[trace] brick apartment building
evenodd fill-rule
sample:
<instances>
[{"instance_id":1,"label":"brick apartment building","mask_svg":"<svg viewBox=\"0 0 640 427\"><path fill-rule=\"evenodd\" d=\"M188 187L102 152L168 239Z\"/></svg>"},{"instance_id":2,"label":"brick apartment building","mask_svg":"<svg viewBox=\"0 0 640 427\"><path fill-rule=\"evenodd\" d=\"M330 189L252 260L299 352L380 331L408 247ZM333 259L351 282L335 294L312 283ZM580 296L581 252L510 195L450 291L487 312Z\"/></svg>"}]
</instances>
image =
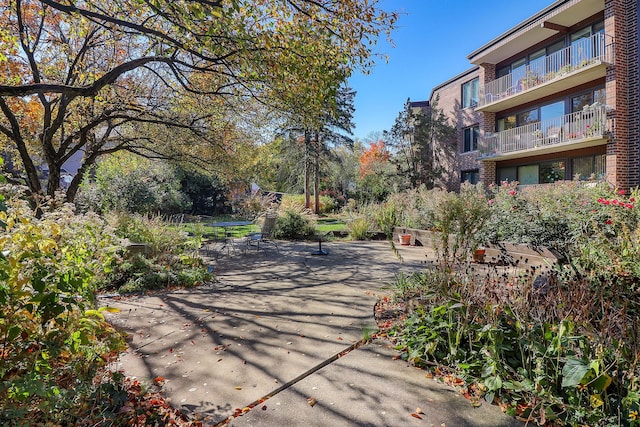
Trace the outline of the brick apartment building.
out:
<instances>
[{"instance_id":1,"label":"brick apartment building","mask_svg":"<svg viewBox=\"0 0 640 427\"><path fill-rule=\"evenodd\" d=\"M640 185L640 101L639 74L640 52L638 44L640 14L638 0L559 0L468 55L472 68L433 89L429 101L445 111L459 132L456 160L447 165L458 179L440 183L455 191L463 181L491 183L507 180L526 185L550 183L565 180L605 180L618 188L627 189Z\"/></svg>"}]
</instances>

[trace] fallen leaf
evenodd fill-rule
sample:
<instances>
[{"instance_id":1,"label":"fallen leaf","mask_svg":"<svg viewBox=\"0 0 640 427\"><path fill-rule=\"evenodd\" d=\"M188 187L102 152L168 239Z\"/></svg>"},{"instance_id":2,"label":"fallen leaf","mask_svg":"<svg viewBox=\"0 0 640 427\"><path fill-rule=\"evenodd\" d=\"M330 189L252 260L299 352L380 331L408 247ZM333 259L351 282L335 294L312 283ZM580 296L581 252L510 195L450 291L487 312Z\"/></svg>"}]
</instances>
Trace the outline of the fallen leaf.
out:
<instances>
[{"instance_id":1,"label":"fallen leaf","mask_svg":"<svg viewBox=\"0 0 640 427\"><path fill-rule=\"evenodd\" d=\"M242 390L242 387L238 386L236 386L235 389L238 390Z\"/></svg>"},{"instance_id":2,"label":"fallen leaf","mask_svg":"<svg viewBox=\"0 0 640 427\"><path fill-rule=\"evenodd\" d=\"M415 412L418 414L424 414L423 410L422 409L418 407Z\"/></svg>"},{"instance_id":3,"label":"fallen leaf","mask_svg":"<svg viewBox=\"0 0 640 427\"><path fill-rule=\"evenodd\" d=\"M307 399L308 404L312 407L317 403L317 400L315 398L311 397Z\"/></svg>"},{"instance_id":4,"label":"fallen leaf","mask_svg":"<svg viewBox=\"0 0 640 427\"><path fill-rule=\"evenodd\" d=\"M260 408L264 411L265 410L267 410L267 406L265 405L264 405Z\"/></svg>"},{"instance_id":5,"label":"fallen leaf","mask_svg":"<svg viewBox=\"0 0 640 427\"><path fill-rule=\"evenodd\" d=\"M415 418L421 419L423 418L419 415L415 413L412 413L411 416Z\"/></svg>"}]
</instances>

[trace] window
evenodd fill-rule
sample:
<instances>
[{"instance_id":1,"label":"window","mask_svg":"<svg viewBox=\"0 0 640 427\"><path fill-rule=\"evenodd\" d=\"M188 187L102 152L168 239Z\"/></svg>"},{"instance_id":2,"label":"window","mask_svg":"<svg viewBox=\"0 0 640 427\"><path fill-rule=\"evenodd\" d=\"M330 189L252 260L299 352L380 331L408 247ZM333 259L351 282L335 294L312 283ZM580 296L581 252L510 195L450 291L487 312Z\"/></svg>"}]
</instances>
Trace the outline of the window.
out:
<instances>
[{"instance_id":1,"label":"window","mask_svg":"<svg viewBox=\"0 0 640 427\"><path fill-rule=\"evenodd\" d=\"M469 182L469 183L474 185L478 183L479 181L479 172L478 168L473 170L463 171L461 173L461 182Z\"/></svg>"},{"instance_id":2,"label":"window","mask_svg":"<svg viewBox=\"0 0 640 427\"><path fill-rule=\"evenodd\" d=\"M516 181L521 185L528 185L544 183L551 183L563 180L565 179L565 161L561 160L533 164L497 168L497 179L499 183L505 181L512 182Z\"/></svg>"},{"instance_id":3,"label":"window","mask_svg":"<svg viewBox=\"0 0 640 427\"><path fill-rule=\"evenodd\" d=\"M600 155L580 157L572 159L572 171L574 180L588 180L597 179L599 180L604 178L606 174L606 155L602 154Z\"/></svg>"},{"instance_id":4,"label":"window","mask_svg":"<svg viewBox=\"0 0 640 427\"><path fill-rule=\"evenodd\" d=\"M478 88L479 80L480 79L476 78L462 85L462 108L467 108L476 106L478 102Z\"/></svg>"},{"instance_id":5,"label":"window","mask_svg":"<svg viewBox=\"0 0 640 427\"><path fill-rule=\"evenodd\" d=\"M574 97L571 100L572 108L572 112L580 111L584 108L596 102L598 102L604 105L606 101L606 94L605 89L596 89L598 90L588 92Z\"/></svg>"},{"instance_id":6,"label":"window","mask_svg":"<svg viewBox=\"0 0 640 427\"><path fill-rule=\"evenodd\" d=\"M551 183L563 180L565 179L565 161L556 161L554 162L547 162L539 164L540 170L540 183Z\"/></svg>"},{"instance_id":7,"label":"window","mask_svg":"<svg viewBox=\"0 0 640 427\"><path fill-rule=\"evenodd\" d=\"M524 185L539 184L539 165L535 164L533 165L526 165L518 167L518 178L519 184Z\"/></svg>"},{"instance_id":8,"label":"window","mask_svg":"<svg viewBox=\"0 0 640 427\"><path fill-rule=\"evenodd\" d=\"M534 109L527 111L523 112L516 115L516 120L517 126L524 126L528 124L535 123L539 121L538 113L538 109Z\"/></svg>"},{"instance_id":9,"label":"window","mask_svg":"<svg viewBox=\"0 0 640 427\"><path fill-rule=\"evenodd\" d=\"M517 127L516 122L516 117L514 116L507 116L509 117L502 118L498 120L498 132L499 132L515 128Z\"/></svg>"},{"instance_id":10,"label":"window","mask_svg":"<svg viewBox=\"0 0 640 427\"><path fill-rule=\"evenodd\" d=\"M473 127L465 128L463 131L464 141L463 148L463 152L477 151L478 147L478 143L479 127L474 125Z\"/></svg>"},{"instance_id":11,"label":"window","mask_svg":"<svg viewBox=\"0 0 640 427\"><path fill-rule=\"evenodd\" d=\"M512 182L517 181L517 167L507 167L503 168L498 168L497 173L498 182L502 183L503 182Z\"/></svg>"}]
</instances>

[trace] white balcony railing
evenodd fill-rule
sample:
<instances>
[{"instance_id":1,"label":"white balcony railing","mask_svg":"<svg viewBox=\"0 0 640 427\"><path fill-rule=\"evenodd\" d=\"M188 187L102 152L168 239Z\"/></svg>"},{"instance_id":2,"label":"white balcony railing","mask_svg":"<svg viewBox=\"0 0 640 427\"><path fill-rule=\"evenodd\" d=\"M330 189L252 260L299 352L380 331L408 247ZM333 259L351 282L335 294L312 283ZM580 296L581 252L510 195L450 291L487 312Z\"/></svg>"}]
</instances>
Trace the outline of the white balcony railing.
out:
<instances>
[{"instance_id":1,"label":"white balcony railing","mask_svg":"<svg viewBox=\"0 0 640 427\"><path fill-rule=\"evenodd\" d=\"M551 81L592 65L600 63L613 64L613 41L605 34L599 33L572 43L572 45L550 55L533 60L525 67L518 68L511 73L488 83L479 89L478 107L495 102Z\"/></svg>"},{"instance_id":2,"label":"white balcony railing","mask_svg":"<svg viewBox=\"0 0 640 427\"><path fill-rule=\"evenodd\" d=\"M607 120L607 108L600 104L596 103L578 112L496 133L482 137L479 142L479 149L482 159L489 159L528 150L545 149L560 144L573 142L578 143L584 140L602 139L607 136L610 129L610 124Z\"/></svg>"}]
</instances>

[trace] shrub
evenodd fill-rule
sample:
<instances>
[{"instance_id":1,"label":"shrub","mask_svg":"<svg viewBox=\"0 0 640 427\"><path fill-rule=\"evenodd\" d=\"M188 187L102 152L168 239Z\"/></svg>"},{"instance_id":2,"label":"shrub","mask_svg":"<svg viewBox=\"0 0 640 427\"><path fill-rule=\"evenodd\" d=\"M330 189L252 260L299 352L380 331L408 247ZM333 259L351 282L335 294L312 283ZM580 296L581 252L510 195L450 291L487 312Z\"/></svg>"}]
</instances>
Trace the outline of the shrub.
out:
<instances>
[{"instance_id":1,"label":"shrub","mask_svg":"<svg viewBox=\"0 0 640 427\"><path fill-rule=\"evenodd\" d=\"M143 243L149 245L153 257L169 253L178 254L182 252L187 240L187 232L176 227L170 227L159 215L151 216L113 212L105 216L107 221L113 228L117 236L134 243Z\"/></svg>"},{"instance_id":2,"label":"shrub","mask_svg":"<svg viewBox=\"0 0 640 427\"><path fill-rule=\"evenodd\" d=\"M542 276L534 266L528 270L490 266L482 270L467 266L455 270L442 265L415 276L399 276L395 283L396 297L418 303L404 323L393 332L405 358L419 364L444 364L467 382L467 392L479 399L482 394L488 402L499 401L509 414L541 424L607 426L612 425L637 426L640 407L639 366L640 343L637 332L640 328L638 312L640 281L640 230L636 205L637 189L626 196L604 186L589 187L572 183L520 191L512 184L505 184L493 192L489 204L491 215L487 225L495 238L550 245L563 249L570 259ZM462 209L462 199L451 199L435 217L454 232L464 225L474 210L483 211L479 196L470 208Z\"/></svg>"},{"instance_id":3,"label":"shrub","mask_svg":"<svg viewBox=\"0 0 640 427\"><path fill-rule=\"evenodd\" d=\"M367 219L363 218L357 218L350 221L346 224L350 237L354 240L365 240L369 237L369 233L370 223Z\"/></svg>"},{"instance_id":4,"label":"shrub","mask_svg":"<svg viewBox=\"0 0 640 427\"><path fill-rule=\"evenodd\" d=\"M151 250L149 254L135 254L122 258L114 266L111 272L101 280L99 285L101 289L112 289L122 293L141 292L169 287L192 287L210 280L211 276L197 252L202 241L202 234L189 238L186 232L165 222L158 216L150 217L118 213L109 215L109 222L113 224L116 235L133 242L148 244Z\"/></svg>"},{"instance_id":5,"label":"shrub","mask_svg":"<svg viewBox=\"0 0 640 427\"><path fill-rule=\"evenodd\" d=\"M164 162L153 161L127 153L120 152L106 157L97 164L95 178L88 178L84 181L76 198L76 202L80 210L85 211L91 210L101 213L117 210L125 212L146 214L155 213L170 214L187 210L191 208L189 199L181 192L181 183L174 169Z\"/></svg>"},{"instance_id":6,"label":"shrub","mask_svg":"<svg viewBox=\"0 0 640 427\"><path fill-rule=\"evenodd\" d=\"M441 198L434 214L434 226L440 233L440 241L436 248L443 261L450 266L454 263L468 260L471 251L479 245L479 234L490 215L490 207L485 196L482 186L476 186L466 183L462 185L460 193L448 193Z\"/></svg>"},{"instance_id":7,"label":"shrub","mask_svg":"<svg viewBox=\"0 0 640 427\"><path fill-rule=\"evenodd\" d=\"M94 296L97 277L110 269L114 258L121 247L107 225L95 215L74 215L72 207L67 204L49 213L44 205L41 217L36 217L23 201L11 200L7 212L0 212L0 218L5 225L0 234L0 244L3 249L0 261L0 340L2 347L0 361L0 411L5 424L38 425L48 423L69 425L78 419L81 403L90 400L96 389L93 378L112 352L122 349L124 344L120 336L104 319L102 312L108 308L94 309Z\"/></svg>"},{"instance_id":8,"label":"shrub","mask_svg":"<svg viewBox=\"0 0 640 427\"><path fill-rule=\"evenodd\" d=\"M298 212L304 212L305 196L301 194L296 195L284 194L281 203L281 209L286 212L290 210ZM335 199L334 199L328 195L321 195L320 200L319 213L324 214L332 212L338 208L338 204ZM314 210L314 203L315 199L313 194L310 199L311 203L309 209L312 213Z\"/></svg>"},{"instance_id":9,"label":"shrub","mask_svg":"<svg viewBox=\"0 0 640 427\"><path fill-rule=\"evenodd\" d=\"M289 210L285 212L284 216L278 218L273 232L273 236L279 239L298 240L308 238L314 236L315 232L315 228L309 219L297 212Z\"/></svg>"},{"instance_id":10,"label":"shrub","mask_svg":"<svg viewBox=\"0 0 640 427\"><path fill-rule=\"evenodd\" d=\"M234 211L239 217L255 219L268 211L278 209L278 202L274 194L254 193L246 197L234 199L233 206Z\"/></svg>"}]
</instances>

